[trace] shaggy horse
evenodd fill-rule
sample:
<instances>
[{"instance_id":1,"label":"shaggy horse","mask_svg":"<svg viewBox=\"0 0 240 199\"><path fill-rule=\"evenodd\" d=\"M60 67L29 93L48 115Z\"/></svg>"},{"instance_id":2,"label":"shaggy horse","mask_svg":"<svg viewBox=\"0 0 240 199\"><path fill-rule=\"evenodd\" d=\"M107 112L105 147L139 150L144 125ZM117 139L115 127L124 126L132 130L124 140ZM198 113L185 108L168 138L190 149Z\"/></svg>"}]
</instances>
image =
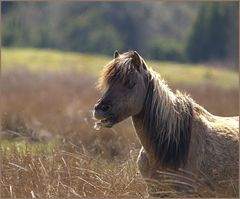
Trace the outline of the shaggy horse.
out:
<instances>
[{"instance_id":1,"label":"shaggy horse","mask_svg":"<svg viewBox=\"0 0 240 199\"><path fill-rule=\"evenodd\" d=\"M150 68L136 51L131 51L121 54L116 51L114 54L114 59L105 66L103 73L99 80L99 87L105 91L95 106L94 116L98 120L95 127L111 127L115 124L131 116L136 133L139 138L142 145L138 159L138 167L148 186L148 193L152 196L163 196L163 193L170 193L166 189L166 183L171 189L172 193L189 193L195 191L200 196L220 196L229 197L238 196L238 183L239 169L238 165L239 157L239 117L220 117L211 114L198 104L189 96L178 91L173 93L159 75ZM208 187L210 191L204 195L203 193ZM200 188L202 184L207 185L201 190ZM176 194L172 195L166 196L180 196ZM201 180L204 175L204 182Z\"/></svg>"}]
</instances>

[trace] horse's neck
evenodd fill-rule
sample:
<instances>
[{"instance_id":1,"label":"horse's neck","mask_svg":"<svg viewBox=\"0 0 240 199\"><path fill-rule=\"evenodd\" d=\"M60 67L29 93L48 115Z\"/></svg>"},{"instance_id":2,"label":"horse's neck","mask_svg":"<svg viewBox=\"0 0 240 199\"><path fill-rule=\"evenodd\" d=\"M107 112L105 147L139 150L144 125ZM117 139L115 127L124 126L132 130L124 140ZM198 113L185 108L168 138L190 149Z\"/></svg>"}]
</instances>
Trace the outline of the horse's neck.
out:
<instances>
[{"instance_id":1,"label":"horse's neck","mask_svg":"<svg viewBox=\"0 0 240 199\"><path fill-rule=\"evenodd\" d=\"M149 155L156 158L156 155L165 163L171 166L178 166L182 161L184 162L187 156L188 148L190 140L192 110L191 103L188 98L180 95L176 96L170 90L163 82L159 81L155 81L150 87L150 92L151 98L146 100L143 107L142 111L138 114L132 117L134 126L137 134L143 146ZM151 100L156 100L153 104ZM176 153L172 151L179 151ZM158 96L152 96L157 94Z\"/></svg>"},{"instance_id":2,"label":"horse's neck","mask_svg":"<svg viewBox=\"0 0 240 199\"><path fill-rule=\"evenodd\" d=\"M150 148L149 143L148 139L149 139L147 135L147 131L146 133L144 127L143 123L143 119L138 115L134 115L136 116L132 116L133 125L134 125L136 133L141 143L144 148L148 153L149 154L153 156L153 151L149 151L151 147Z\"/></svg>"},{"instance_id":3,"label":"horse's neck","mask_svg":"<svg viewBox=\"0 0 240 199\"><path fill-rule=\"evenodd\" d=\"M152 109L151 104L150 104L145 101L145 102L141 111L136 115L132 116L133 125L134 125L136 133L142 145L147 152L151 157L154 157L154 150L151 143L149 141L150 138L149 137L150 132L147 132L146 128L144 125L145 122L143 121L149 116L145 115L149 113L146 112L147 106ZM175 98L175 97L174 93L167 88L167 84L166 86L162 81L164 88L159 87L160 91L158 89L158 92L162 93L162 97L163 96L166 98ZM156 89L155 86L157 85L151 85L149 89ZM161 120L161 118L160 117L156 115L155 120ZM167 110L170 111L175 111L174 108L175 107L167 107L168 109L170 108L173 110ZM158 82L154 82L155 84L160 82L160 81ZM161 110L161 107L157 107L160 108ZM166 100L165 98L164 100Z\"/></svg>"}]
</instances>

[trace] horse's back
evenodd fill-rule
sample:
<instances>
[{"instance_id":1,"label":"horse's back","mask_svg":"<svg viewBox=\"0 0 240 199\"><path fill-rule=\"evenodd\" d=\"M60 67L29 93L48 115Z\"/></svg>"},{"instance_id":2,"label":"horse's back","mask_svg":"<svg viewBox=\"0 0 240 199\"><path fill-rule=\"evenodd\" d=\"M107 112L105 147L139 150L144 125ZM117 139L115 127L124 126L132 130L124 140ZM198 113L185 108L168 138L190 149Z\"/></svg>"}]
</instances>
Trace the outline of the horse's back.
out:
<instances>
[{"instance_id":1,"label":"horse's back","mask_svg":"<svg viewBox=\"0 0 240 199\"><path fill-rule=\"evenodd\" d=\"M231 136L239 141L239 118L238 116L230 117L225 117L215 116L216 119L213 125L214 129L219 133L227 134L224 136L226 137Z\"/></svg>"},{"instance_id":2,"label":"horse's back","mask_svg":"<svg viewBox=\"0 0 240 199\"><path fill-rule=\"evenodd\" d=\"M238 167L239 163L239 117L227 117L213 116L213 118L208 121L208 133L206 133L205 141L204 154L205 157L202 163L201 168L207 176L211 177L215 182L217 186L217 192L228 195L235 196L238 194L238 181L239 171Z\"/></svg>"}]
</instances>

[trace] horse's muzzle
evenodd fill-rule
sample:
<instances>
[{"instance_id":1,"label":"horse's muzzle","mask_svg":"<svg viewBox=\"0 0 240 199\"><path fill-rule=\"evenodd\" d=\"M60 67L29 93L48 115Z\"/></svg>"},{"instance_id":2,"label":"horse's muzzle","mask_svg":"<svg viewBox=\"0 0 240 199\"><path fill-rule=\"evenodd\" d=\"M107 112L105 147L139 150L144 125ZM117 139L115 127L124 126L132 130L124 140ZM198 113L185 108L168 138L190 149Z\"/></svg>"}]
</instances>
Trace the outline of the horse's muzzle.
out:
<instances>
[{"instance_id":1,"label":"horse's muzzle","mask_svg":"<svg viewBox=\"0 0 240 199\"><path fill-rule=\"evenodd\" d=\"M95 105L94 108L94 117L97 119L102 119L106 118L110 116L111 106L112 105L107 104L99 103Z\"/></svg>"}]
</instances>

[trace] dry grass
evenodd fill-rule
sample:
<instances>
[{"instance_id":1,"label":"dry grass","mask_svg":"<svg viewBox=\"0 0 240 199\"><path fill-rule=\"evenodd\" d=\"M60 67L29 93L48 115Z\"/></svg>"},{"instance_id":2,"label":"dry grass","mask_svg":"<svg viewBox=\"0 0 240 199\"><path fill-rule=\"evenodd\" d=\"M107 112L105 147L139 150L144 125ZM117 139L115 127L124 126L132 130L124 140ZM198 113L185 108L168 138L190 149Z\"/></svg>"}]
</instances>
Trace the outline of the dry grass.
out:
<instances>
[{"instance_id":1,"label":"dry grass","mask_svg":"<svg viewBox=\"0 0 240 199\"><path fill-rule=\"evenodd\" d=\"M136 164L136 158L140 145L129 120L125 121L111 129L104 129L98 132L94 130L91 110L100 94L95 89L95 78L84 74L72 72L64 73L30 73L26 71L9 71L2 74L1 120L1 167L2 173L1 184L1 197L20 197L24 198L39 197L44 198L55 197L147 197L146 187L138 171ZM238 89L223 90L214 86L200 86L172 85L171 87L186 91L191 94L194 99L215 114L226 116L238 115ZM176 196L204 196L204 189L182 194L172 193Z\"/></svg>"},{"instance_id":2,"label":"dry grass","mask_svg":"<svg viewBox=\"0 0 240 199\"><path fill-rule=\"evenodd\" d=\"M128 161L121 162L105 160L100 158L93 158L88 155L78 146L68 144L68 146L61 147L56 149L55 147L47 153L41 152L34 154L27 150L24 154L17 152L17 149L13 147L11 153L9 154L5 152L2 155L2 178L1 182L2 190L1 197L18 197L25 198L38 197L42 198L59 197L110 197L137 196L142 197L145 193L145 187L137 171L134 157L129 157Z\"/></svg>"}]
</instances>

